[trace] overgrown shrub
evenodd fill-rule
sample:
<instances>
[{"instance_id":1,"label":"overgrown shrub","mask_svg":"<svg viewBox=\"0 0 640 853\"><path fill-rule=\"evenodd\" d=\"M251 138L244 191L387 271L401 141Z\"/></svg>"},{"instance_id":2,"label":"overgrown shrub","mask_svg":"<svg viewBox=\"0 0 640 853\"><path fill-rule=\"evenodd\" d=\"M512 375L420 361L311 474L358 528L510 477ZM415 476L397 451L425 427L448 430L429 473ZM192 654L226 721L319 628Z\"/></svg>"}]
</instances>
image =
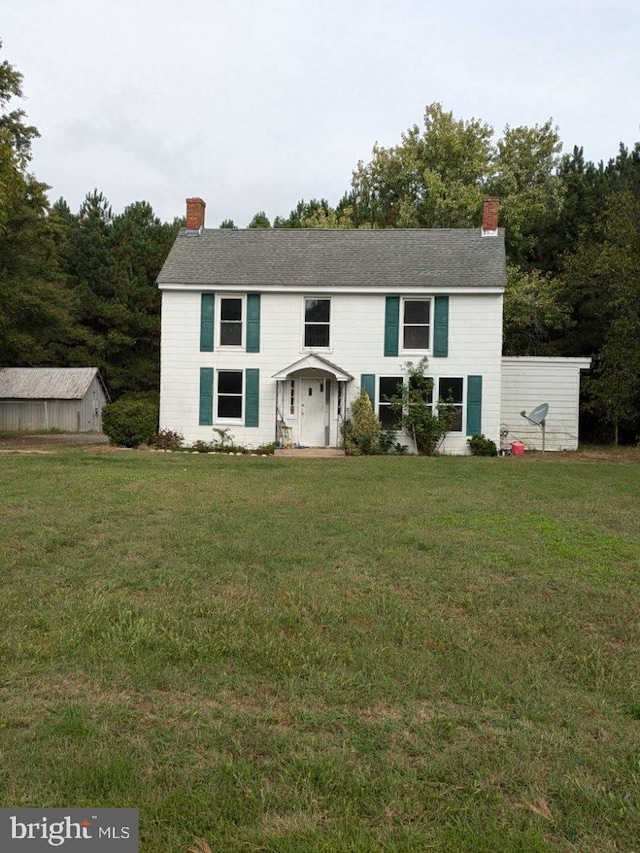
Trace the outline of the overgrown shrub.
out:
<instances>
[{"instance_id":1,"label":"overgrown shrub","mask_svg":"<svg viewBox=\"0 0 640 853\"><path fill-rule=\"evenodd\" d=\"M142 444L150 444L157 431L158 425L158 405L152 401L144 398L123 396L115 402L107 404L102 411L103 430L113 444L126 447L137 447Z\"/></svg>"},{"instance_id":2,"label":"overgrown shrub","mask_svg":"<svg viewBox=\"0 0 640 853\"><path fill-rule=\"evenodd\" d=\"M494 441L485 437L484 435L475 435L467 440L467 443L470 448L472 456L497 456L497 447Z\"/></svg>"},{"instance_id":3,"label":"overgrown shrub","mask_svg":"<svg viewBox=\"0 0 640 853\"><path fill-rule=\"evenodd\" d=\"M344 422L343 430L346 455L368 455L376 452L378 438L381 428L380 422L372 408L371 401L366 391L362 390L358 396L351 405L351 417Z\"/></svg>"}]
</instances>

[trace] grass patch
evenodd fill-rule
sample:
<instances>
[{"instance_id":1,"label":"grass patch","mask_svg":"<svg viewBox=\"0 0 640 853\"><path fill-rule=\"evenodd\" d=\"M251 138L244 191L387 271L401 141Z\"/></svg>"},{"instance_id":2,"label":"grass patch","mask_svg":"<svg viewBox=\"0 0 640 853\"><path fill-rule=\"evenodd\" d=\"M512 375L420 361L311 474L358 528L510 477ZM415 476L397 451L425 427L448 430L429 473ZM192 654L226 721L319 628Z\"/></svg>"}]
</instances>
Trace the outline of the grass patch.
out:
<instances>
[{"instance_id":1,"label":"grass patch","mask_svg":"<svg viewBox=\"0 0 640 853\"><path fill-rule=\"evenodd\" d=\"M640 803L639 560L640 457L531 455L521 459L450 458L270 459L181 454L103 453L67 447L49 456L0 457L3 491L0 549L3 589L0 601L0 789L2 806L124 806L140 808L141 850L185 851L208 844L212 850L325 851L629 851L637 849Z\"/></svg>"}]
</instances>

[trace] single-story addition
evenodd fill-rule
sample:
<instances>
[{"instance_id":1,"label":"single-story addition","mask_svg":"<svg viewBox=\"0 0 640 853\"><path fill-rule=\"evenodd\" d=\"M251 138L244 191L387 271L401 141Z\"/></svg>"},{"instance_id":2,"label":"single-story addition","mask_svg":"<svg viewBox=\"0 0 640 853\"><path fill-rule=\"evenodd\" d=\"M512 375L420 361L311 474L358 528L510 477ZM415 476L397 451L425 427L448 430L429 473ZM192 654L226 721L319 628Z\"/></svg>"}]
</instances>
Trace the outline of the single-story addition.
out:
<instances>
[{"instance_id":1,"label":"single-story addition","mask_svg":"<svg viewBox=\"0 0 640 853\"><path fill-rule=\"evenodd\" d=\"M17 368L0 368L0 429L32 431L58 429L67 432L102 432L102 408L110 399L98 369L94 367L82 368L23 367Z\"/></svg>"},{"instance_id":2,"label":"single-story addition","mask_svg":"<svg viewBox=\"0 0 640 853\"><path fill-rule=\"evenodd\" d=\"M542 428L531 423L522 413L529 414L538 404L547 403L549 407L545 425L545 444L547 450L576 450L578 446L579 398L581 371L589 370L591 358L565 358L533 356L529 357L502 357L502 376L501 433L508 446L511 440L521 440L527 449L542 450L543 436Z\"/></svg>"},{"instance_id":3,"label":"single-story addition","mask_svg":"<svg viewBox=\"0 0 640 853\"><path fill-rule=\"evenodd\" d=\"M187 444L215 439L215 430L228 430L236 443L250 448L273 442L326 447L341 447L341 427L361 389L366 390L384 427L394 427L394 418L387 401L399 383L408 381L407 364L428 357L428 374L434 378L434 396L453 400L459 414L441 449L447 453L468 453L467 437L481 433L499 443L502 418L502 306L507 277L503 229L498 228L498 199L485 200L481 229L390 229L368 230L294 229L209 229L204 227L205 201L192 197L188 199L186 228L180 231L157 280L162 297L160 428L181 432Z\"/></svg>"}]
</instances>

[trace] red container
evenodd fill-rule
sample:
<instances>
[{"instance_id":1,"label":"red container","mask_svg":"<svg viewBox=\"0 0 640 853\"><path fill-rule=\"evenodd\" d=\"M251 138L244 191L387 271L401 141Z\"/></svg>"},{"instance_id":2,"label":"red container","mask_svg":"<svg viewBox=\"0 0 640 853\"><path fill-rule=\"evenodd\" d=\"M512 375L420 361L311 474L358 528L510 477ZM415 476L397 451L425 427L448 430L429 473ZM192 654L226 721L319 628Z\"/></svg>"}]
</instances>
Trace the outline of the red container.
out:
<instances>
[{"instance_id":1,"label":"red container","mask_svg":"<svg viewBox=\"0 0 640 853\"><path fill-rule=\"evenodd\" d=\"M515 456L520 456L525 454L525 446L523 442L519 441L515 441L511 443L511 454Z\"/></svg>"}]
</instances>

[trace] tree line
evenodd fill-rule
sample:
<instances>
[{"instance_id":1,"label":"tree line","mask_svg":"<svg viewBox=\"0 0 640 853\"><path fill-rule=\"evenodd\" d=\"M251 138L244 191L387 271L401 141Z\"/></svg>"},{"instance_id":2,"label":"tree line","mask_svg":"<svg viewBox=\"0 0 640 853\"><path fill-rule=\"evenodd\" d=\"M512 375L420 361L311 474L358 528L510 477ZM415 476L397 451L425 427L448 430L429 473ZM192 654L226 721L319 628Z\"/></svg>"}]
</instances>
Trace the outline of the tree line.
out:
<instances>
[{"instance_id":1,"label":"tree line","mask_svg":"<svg viewBox=\"0 0 640 853\"><path fill-rule=\"evenodd\" d=\"M513 355L591 356L594 368L583 384L586 431L591 439L637 441L640 430L640 142L630 150L623 145L606 164L587 162L580 147L564 155L558 131L551 120L533 127L506 127L500 137L483 121L458 119L436 102L426 107L423 122L403 132L397 145L387 148L374 145L370 161L357 163L350 186L334 207L326 199L301 200L287 216L277 216L272 223L262 210L249 222L249 228L454 228L479 226L483 199L486 194L500 197L500 224L506 232L508 280L504 306L504 354ZM49 205L45 186L30 173L31 144L39 133L11 103L22 95L22 75L5 60L0 67L0 365L99 366L114 397L127 393L157 393L159 373L160 297L154 281L183 220L162 223L147 202L134 202L115 216L106 198L96 190L88 194L78 212L73 213L63 199ZM236 228L228 218L219 227Z\"/></svg>"},{"instance_id":2,"label":"tree line","mask_svg":"<svg viewBox=\"0 0 640 853\"><path fill-rule=\"evenodd\" d=\"M113 397L126 393L157 393L159 382L160 299L155 280L182 222L162 223L147 202L134 202L115 216L106 198L96 190L89 193L75 214L62 198L50 206L46 195L47 185L37 180L29 171L32 141L40 135L36 128L27 124L24 111L11 105L22 96L22 75L6 60L0 64L0 366L98 366Z\"/></svg>"}]
</instances>

